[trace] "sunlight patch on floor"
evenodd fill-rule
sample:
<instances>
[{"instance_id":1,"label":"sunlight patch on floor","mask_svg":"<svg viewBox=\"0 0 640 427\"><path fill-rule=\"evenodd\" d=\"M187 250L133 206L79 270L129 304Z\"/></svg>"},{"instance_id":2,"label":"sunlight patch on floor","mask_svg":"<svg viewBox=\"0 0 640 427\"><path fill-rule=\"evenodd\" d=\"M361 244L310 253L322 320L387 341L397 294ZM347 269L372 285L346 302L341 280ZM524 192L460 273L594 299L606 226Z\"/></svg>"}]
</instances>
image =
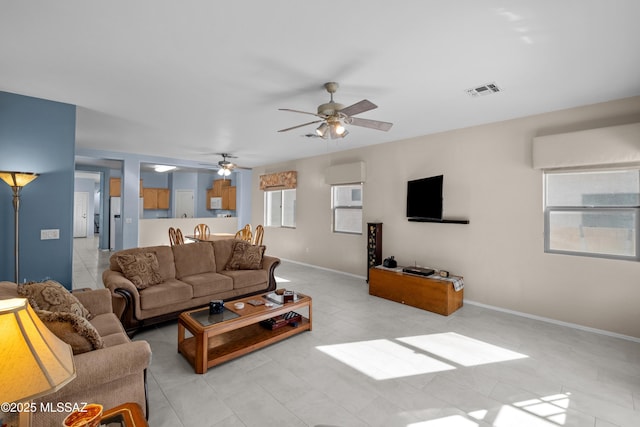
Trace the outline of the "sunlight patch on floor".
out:
<instances>
[{"instance_id":1,"label":"sunlight patch on floor","mask_svg":"<svg viewBox=\"0 0 640 427\"><path fill-rule=\"evenodd\" d=\"M552 421L554 424L549 425L564 425L566 421L566 412L569 407L570 401L570 393L561 393L559 394L542 397L538 399L532 399L514 403L513 406L542 418Z\"/></svg>"},{"instance_id":2,"label":"sunlight patch on floor","mask_svg":"<svg viewBox=\"0 0 640 427\"><path fill-rule=\"evenodd\" d=\"M526 412L508 405L504 405L500 410L493 424L494 427L512 427L516 426L539 427L558 427L557 423L550 422L545 419Z\"/></svg>"},{"instance_id":3,"label":"sunlight patch on floor","mask_svg":"<svg viewBox=\"0 0 640 427\"><path fill-rule=\"evenodd\" d=\"M291 281L283 278L278 276L274 276L276 281L276 283L288 283Z\"/></svg>"},{"instance_id":4,"label":"sunlight patch on floor","mask_svg":"<svg viewBox=\"0 0 640 427\"><path fill-rule=\"evenodd\" d=\"M560 393L553 395L531 399L501 406L495 418L488 409L480 409L469 412L465 415L454 415L407 424L406 427L479 427L475 420L494 427L559 427L565 425L567 418L567 412L570 402L570 393Z\"/></svg>"},{"instance_id":5,"label":"sunlight patch on floor","mask_svg":"<svg viewBox=\"0 0 640 427\"><path fill-rule=\"evenodd\" d=\"M456 369L456 366L444 362L423 353L428 353L464 367L490 363L495 363L524 358L529 356L451 332L445 333L400 338L396 338L402 345L387 339L319 346L318 349L351 367L377 380L382 380Z\"/></svg>"},{"instance_id":6,"label":"sunlight patch on floor","mask_svg":"<svg viewBox=\"0 0 640 427\"><path fill-rule=\"evenodd\" d=\"M529 356L494 345L490 344L452 332L443 333L401 338L397 338L400 341L463 366L474 366L484 364L501 362L525 358Z\"/></svg>"},{"instance_id":7,"label":"sunlight patch on floor","mask_svg":"<svg viewBox=\"0 0 640 427\"><path fill-rule=\"evenodd\" d=\"M347 365L376 380L383 380L444 371L455 369L455 367L423 354L417 353L413 350L404 346L385 339L321 346L316 348Z\"/></svg>"}]
</instances>

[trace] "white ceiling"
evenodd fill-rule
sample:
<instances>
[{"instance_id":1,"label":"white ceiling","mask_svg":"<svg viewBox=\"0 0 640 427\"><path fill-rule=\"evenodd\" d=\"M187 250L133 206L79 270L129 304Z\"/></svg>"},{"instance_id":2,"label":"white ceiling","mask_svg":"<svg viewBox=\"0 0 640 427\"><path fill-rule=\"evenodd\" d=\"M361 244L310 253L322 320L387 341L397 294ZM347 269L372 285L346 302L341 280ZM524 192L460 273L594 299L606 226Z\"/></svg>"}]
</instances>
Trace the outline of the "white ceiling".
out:
<instances>
[{"instance_id":1,"label":"white ceiling","mask_svg":"<svg viewBox=\"0 0 640 427\"><path fill-rule=\"evenodd\" d=\"M0 0L0 90L77 105L77 147L144 154L215 163L221 158L211 153L228 152L238 156L237 164L250 167L599 102L640 95L640 0L563 0L497 1L488 0L334 1L311 2L297 0L247 1L184 0L89 1L83 0ZM314 120L312 116L278 111L278 107L312 111L330 98L322 86L327 80L341 83L335 99L346 106L366 98L380 106L357 117L394 122L389 133L353 126L345 139L324 141L301 136L314 130L314 125L279 134L277 130ZM472 98L464 91L494 81L503 91L494 95Z\"/></svg>"}]
</instances>

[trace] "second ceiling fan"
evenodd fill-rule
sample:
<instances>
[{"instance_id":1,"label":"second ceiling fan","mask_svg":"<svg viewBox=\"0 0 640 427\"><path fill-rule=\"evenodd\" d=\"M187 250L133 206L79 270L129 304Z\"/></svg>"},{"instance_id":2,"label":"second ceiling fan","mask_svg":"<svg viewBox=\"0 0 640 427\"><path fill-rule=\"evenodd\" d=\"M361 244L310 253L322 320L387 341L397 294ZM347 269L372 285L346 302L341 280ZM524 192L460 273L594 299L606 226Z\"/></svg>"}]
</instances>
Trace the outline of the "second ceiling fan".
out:
<instances>
[{"instance_id":1,"label":"second ceiling fan","mask_svg":"<svg viewBox=\"0 0 640 427\"><path fill-rule=\"evenodd\" d=\"M375 109L377 106L371 102L365 99L347 107L333 100L333 95L337 90L339 85L335 82L326 82L324 87L330 95L330 102L319 105L316 113L307 112L298 110L281 108L280 111L287 111L311 115L318 117L321 119L295 126L279 130L278 132L284 132L313 124L320 123L320 124L313 135L325 139L330 138L334 139L344 137L349 133L345 125L351 125L364 127L378 130L387 131L392 127L392 123L374 120L352 117L358 114Z\"/></svg>"}]
</instances>

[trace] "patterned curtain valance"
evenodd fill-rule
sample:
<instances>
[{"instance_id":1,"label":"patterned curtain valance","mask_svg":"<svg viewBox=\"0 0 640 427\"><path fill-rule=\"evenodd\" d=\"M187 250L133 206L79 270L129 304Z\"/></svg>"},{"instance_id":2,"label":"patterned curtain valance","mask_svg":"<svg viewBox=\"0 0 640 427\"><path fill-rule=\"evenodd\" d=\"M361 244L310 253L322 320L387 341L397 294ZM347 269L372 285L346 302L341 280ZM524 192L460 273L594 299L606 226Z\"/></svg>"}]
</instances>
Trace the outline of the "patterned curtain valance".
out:
<instances>
[{"instance_id":1,"label":"patterned curtain valance","mask_svg":"<svg viewBox=\"0 0 640 427\"><path fill-rule=\"evenodd\" d=\"M287 189L293 189L297 187L297 171L287 171L285 172L281 172L265 175L260 175L260 189L266 191L270 190Z\"/></svg>"}]
</instances>

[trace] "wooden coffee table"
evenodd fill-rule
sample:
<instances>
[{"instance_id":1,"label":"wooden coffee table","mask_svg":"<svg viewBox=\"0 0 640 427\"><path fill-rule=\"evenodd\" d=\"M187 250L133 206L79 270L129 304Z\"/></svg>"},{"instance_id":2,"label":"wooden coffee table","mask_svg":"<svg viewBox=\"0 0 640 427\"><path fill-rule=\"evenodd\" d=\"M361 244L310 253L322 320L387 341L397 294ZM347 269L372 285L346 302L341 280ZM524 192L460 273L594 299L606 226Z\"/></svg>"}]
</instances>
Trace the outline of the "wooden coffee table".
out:
<instances>
[{"instance_id":1,"label":"wooden coffee table","mask_svg":"<svg viewBox=\"0 0 640 427\"><path fill-rule=\"evenodd\" d=\"M221 314L209 315L209 307L181 313L178 319L178 350L189 362L198 374L206 373L209 368L295 335L312 329L312 299L308 296L297 293L295 301L279 304L274 302L266 297L271 293L267 293L224 303L225 311ZM287 325L277 329L270 330L260 324L260 322L292 311L301 314L303 318L295 325ZM266 304L254 306L248 302L252 300L257 300L267 303L274 303L270 308ZM235 309L234 303L243 302L245 308ZM191 337L185 338L185 329L191 333ZM308 317L304 316L304 311L308 311Z\"/></svg>"}]
</instances>

